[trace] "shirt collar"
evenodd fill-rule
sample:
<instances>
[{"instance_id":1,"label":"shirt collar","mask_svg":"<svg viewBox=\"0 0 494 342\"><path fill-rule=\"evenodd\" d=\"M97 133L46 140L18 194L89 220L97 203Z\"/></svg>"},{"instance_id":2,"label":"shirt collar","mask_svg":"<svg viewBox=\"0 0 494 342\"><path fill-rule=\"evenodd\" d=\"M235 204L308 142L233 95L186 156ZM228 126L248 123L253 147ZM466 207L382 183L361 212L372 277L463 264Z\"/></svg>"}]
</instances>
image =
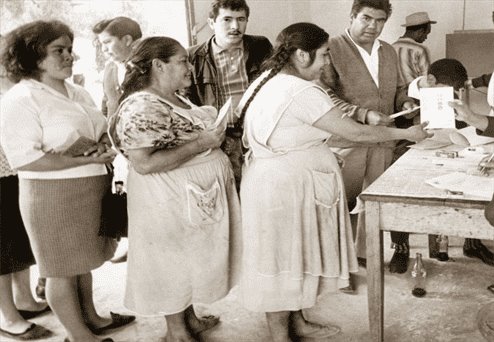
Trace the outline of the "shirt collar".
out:
<instances>
[{"instance_id":1,"label":"shirt collar","mask_svg":"<svg viewBox=\"0 0 494 342\"><path fill-rule=\"evenodd\" d=\"M212 50L214 54L220 54L226 52L235 50L239 50L243 51L244 49L243 42L237 46L230 49L223 48L218 45L215 40L215 37L213 37L213 38L211 41Z\"/></svg>"},{"instance_id":2,"label":"shirt collar","mask_svg":"<svg viewBox=\"0 0 494 342\"><path fill-rule=\"evenodd\" d=\"M371 55L375 53L381 47L381 43L379 39L375 39L371 51ZM357 48L358 49L364 51L368 52L360 46L354 41L349 32L349 29L346 29L345 32L351 41Z\"/></svg>"},{"instance_id":3,"label":"shirt collar","mask_svg":"<svg viewBox=\"0 0 494 342\"><path fill-rule=\"evenodd\" d=\"M48 85L34 79L22 79L20 82L28 87L36 89L42 89L47 91L57 96L62 97L66 99L66 97ZM68 93L70 99L72 99L74 95L74 90L71 86L67 81L64 81L64 83Z\"/></svg>"}]
</instances>

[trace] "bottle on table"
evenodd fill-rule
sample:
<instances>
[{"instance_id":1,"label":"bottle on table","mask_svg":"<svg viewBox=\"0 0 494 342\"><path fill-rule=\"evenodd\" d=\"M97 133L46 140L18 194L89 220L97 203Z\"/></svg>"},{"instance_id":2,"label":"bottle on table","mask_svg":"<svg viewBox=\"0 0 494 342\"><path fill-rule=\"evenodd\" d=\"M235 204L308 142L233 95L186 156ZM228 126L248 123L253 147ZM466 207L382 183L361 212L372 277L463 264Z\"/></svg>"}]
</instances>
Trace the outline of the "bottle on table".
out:
<instances>
[{"instance_id":1,"label":"bottle on table","mask_svg":"<svg viewBox=\"0 0 494 342\"><path fill-rule=\"evenodd\" d=\"M421 297L425 296L426 292L425 287L425 282L427 273L422 261L422 253L416 253L416 257L415 262L412 269L411 274L413 282L413 287L412 294L416 297Z\"/></svg>"}]
</instances>

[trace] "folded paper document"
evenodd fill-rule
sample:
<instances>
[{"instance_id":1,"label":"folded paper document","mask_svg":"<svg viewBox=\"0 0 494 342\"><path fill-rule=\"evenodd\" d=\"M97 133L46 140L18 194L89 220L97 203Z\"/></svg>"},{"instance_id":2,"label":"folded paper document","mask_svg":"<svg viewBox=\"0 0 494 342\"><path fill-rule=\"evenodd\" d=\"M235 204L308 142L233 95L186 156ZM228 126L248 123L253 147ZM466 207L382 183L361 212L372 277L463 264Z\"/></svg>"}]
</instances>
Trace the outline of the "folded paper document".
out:
<instances>
[{"instance_id":1,"label":"folded paper document","mask_svg":"<svg viewBox=\"0 0 494 342\"><path fill-rule=\"evenodd\" d=\"M448 101L453 101L454 97L453 87L435 87L431 88L420 88L421 122L429 122L427 127L431 129L442 128L455 128L455 117L453 108L448 105Z\"/></svg>"},{"instance_id":2,"label":"folded paper document","mask_svg":"<svg viewBox=\"0 0 494 342\"><path fill-rule=\"evenodd\" d=\"M466 194L487 200L491 199L494 192L494 177L489 177L470 175L460 172L453 172L426 181L426 183L440 189L443 189L453 194L459 195Z\"/></svg>"},{"instance_id":3,"label":"folded paper document","mask_svg":"<svg viewBox=\"0 0 494 342\"><path fill-rule=\"evenodd\" d=\"M433 130L434 136L418 143L410 146L410 148L426 150L442 148L451 145L456 145L464 147L484 145L494 142L494 138L477 135L476 131L474 127L469 126L459 130L449 128Z\"/></svg>"}]
</instances>

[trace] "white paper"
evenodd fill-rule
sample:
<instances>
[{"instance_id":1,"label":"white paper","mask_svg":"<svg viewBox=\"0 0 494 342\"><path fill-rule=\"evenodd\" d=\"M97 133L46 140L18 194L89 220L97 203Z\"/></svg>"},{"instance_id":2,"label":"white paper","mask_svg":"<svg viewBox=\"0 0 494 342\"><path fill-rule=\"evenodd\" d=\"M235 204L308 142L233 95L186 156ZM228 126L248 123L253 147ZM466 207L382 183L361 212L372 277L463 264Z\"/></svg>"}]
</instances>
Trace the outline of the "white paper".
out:
<instances>
[{"instance_id":1,"label":"white paper","mask_svg":"<svg viewBox=\"0 0 494 342\"><path fill-rule=\"evenodd\" d=\"M388 117L392 119L402 116L411 113L421 108L419 107L421 106L417 106L410 109L404 110L393 114Z\"/></svg>"},{"instance_id":2,"label":"white paper","mask_svg":"<svg viewBox=\"0 0 494 342\"><path fill-rule=\"evenodd\" d=\"M448 102L454 100L454 93L452 87L435 87L431 88L420 88L420 98L421 110L420 117L422 122L429 121L427 128L431 129L440 128L455 128L455 117L453 108L448 105Z\"/></svg>"},{"instance_id":3,"label":"white paper","mask_svg":"<svg viewBox=\"0 0 494 342\"><path fill-rule=\"evenodd\" d=\"M464 136L469 143L469 146L474 146L483 145L494 142L494 138L490 137L482 136L478 135L475 128L471 126L469 126L459 130L458 129L458 133Z\"/></svg>"},{"instance_id":4,"label":"white paper","mask_svg":"<svg viewBox=\"0 0 494 342\"><path fill-rule=\"evenodd\" d=\"M219 111L217 118L213 125L214 127L218 127L222 125L226 131L227 125L228 117L229 116L227 115L232 113L232 97L229 97L228 99Z\"/></svg>"},{"instance_id":5,"label":"white paper","mask_svg":"<svg viewBox=\"0 0 494 342\"><path fill-rule=\"evenodd\" d=\"M457 172L447 174L426 181L426 183L440 189L446 190L458 195L466 194L487 200L491 199L494 192L494 178L481 176L469 175L465 173Z\"/></svg>"}]
</instances>

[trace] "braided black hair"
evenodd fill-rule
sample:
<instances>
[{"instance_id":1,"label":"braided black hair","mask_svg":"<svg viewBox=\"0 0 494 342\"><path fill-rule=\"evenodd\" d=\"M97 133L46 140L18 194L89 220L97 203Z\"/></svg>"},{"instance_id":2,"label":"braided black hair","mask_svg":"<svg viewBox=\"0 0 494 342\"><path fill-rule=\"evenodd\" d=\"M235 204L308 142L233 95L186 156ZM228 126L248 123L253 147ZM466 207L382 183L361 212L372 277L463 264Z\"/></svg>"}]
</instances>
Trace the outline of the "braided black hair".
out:
<instances>
[{"instance_id":1,"label":"braided black hair","mask_svg":"<svg viewBox=\"0 0 494 342\"><path fill-rule=\"evenodd\" d=\"M277 74L286 66L290 63L290 57L298 48L309 53L311 63L315 60L316 50L329 40L329 35L321 28L314 24L302 22L300 23L292 24L281 31L276 40L275 46L272 55L262 64L262 71L270 70L269 74L259 83L243 107L240 118L237 122L238 125L243 125L243 119L248 108L258 92L267 82Z\"/></svg>"}]
</instances>

